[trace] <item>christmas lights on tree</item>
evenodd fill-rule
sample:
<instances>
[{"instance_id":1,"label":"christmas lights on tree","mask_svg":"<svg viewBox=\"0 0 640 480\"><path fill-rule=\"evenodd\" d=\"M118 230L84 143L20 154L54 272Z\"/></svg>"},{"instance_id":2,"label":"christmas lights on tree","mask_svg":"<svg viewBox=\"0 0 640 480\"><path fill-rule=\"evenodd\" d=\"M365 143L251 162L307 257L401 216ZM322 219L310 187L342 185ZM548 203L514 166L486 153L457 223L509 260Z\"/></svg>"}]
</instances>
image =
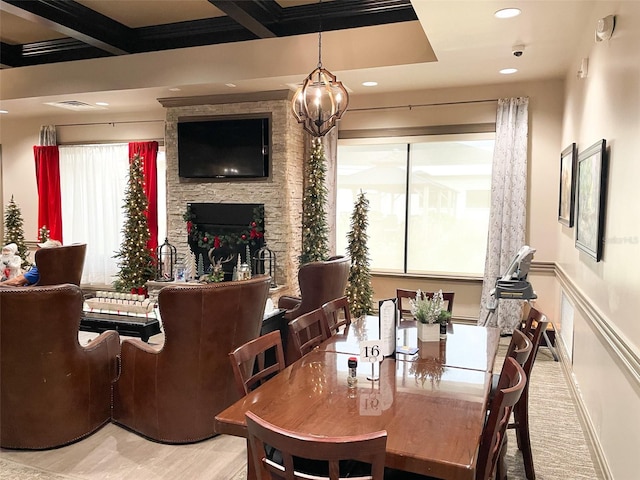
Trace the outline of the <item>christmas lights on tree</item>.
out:
<instances>
[{"instance_id":1,"label":"christmas lights on tree","mask_svg":"<svg viewBox=\"0 0 640 480\"><path fill-rule=\"evenodd\" d=\"M154 278L156 272L153 255L146 245L150 236L147 219L145 213L149 202L144 192L144 183L141 156L135 153L130 163L128 183L124 207L126 220L122 231L124 236L120 251L113 257L121 260L117 263L120 269L117 280L113 283L116 290L122 292L128 292L134 289L138 291L146 287L146 282Z\"/></svg>"},{"instance_id":2,"label":"christmas lights on tree","mask_svg":"<svg viewBox=\"0 0 640 480\"><path fill-rule=\"evenodd\" d=\"M4 224L5 228L4 237L4 245L15 243L17 247L17 254L22 260L21 268L24 269L32 264L27 259L29 252L25 242L23 226L23 220L20 209L14 201L13 194L11 199L5 210L5 219Z\"/></svg>"},{"instance_id":3,"label":"christmas lights on tree","mask_svg":"<svg viewBox=\"0 0 640 480\"><path fill-rule=\"evenodd\" d=\"M351 314L358 317L371 313L371 306L373 294L371 283L371 276L369 264L368 247L367 243L368 239L366 231L368 224L368 218L369 202L361 191L357 198L351 218L351 230L348 234L348 243L347 250L351 260L351 264L346 293Z\"/></svg>"},{"instance_id":4,"label":"christmas lights on tree","mask_svg":"<svg viewBox=\"0 0 640 480\"><path fill-rule=\"evenodd\" d=\"M303 202L302 233L302 252L300 258L300 265L315 261L320 261L326 259L328 255L328 229L326 217L327 190L325 183L326 169L324 151L320 137L313 140L311 155L307 167L307 180L304 193Z\"/></svg>"}]
</instances>

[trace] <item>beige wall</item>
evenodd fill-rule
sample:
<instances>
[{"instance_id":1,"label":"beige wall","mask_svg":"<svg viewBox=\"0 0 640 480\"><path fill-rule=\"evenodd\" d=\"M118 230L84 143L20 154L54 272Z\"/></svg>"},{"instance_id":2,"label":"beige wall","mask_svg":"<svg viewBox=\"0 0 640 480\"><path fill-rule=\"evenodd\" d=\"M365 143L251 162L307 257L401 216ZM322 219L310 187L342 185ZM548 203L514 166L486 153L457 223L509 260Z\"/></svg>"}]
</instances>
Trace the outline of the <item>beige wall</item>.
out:
<instances>
[{"instance_id":1,"label":"beige wall","mask_svg":"<svg viewBox=\"0 0 640 480\"><path fill-rule=\"evenodd\" d=\"M640 144L640 2L612 1L598 7L592 15L593 22L585 27L579 56L574 59L576 70L582 58L589 58L588 78L580 79L571 71L568 76L562 139L562 147L576 141L580 151L604 137L609 148L609 175L607 186L603 260L597 263L574 247L574 230L558 225L554 233L557 240L557 259L563 291L574 310L573 329L561 333L572 345L573 370L593 429L598 438L613 478L620 480L637 479L637 455L640 442L640 324L635 301L640 289L640 194L637 184L640 173L638 157ZM616 25L612 40L595 44L592 27L597 19L609 14L616 14Z\"/></svg>"}]
</instances>

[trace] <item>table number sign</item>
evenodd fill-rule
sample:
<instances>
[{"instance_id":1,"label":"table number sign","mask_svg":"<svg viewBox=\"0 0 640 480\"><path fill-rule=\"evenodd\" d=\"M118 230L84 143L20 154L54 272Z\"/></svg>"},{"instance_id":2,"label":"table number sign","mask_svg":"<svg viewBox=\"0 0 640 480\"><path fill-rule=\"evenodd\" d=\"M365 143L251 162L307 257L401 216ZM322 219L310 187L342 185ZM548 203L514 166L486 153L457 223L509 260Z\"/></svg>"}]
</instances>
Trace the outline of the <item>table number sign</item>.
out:
<instances>
[{"instance_id":1,"label":"table number sign","mask_svg":"<svg viewBox=\"0 0 640 480\"><path fill-rule=\"evenodd\" d=\"M397 311L396 298L379 301L379 323L381 355L385 357L395 355L396 345Z\"/></svg>"}]
</instances>

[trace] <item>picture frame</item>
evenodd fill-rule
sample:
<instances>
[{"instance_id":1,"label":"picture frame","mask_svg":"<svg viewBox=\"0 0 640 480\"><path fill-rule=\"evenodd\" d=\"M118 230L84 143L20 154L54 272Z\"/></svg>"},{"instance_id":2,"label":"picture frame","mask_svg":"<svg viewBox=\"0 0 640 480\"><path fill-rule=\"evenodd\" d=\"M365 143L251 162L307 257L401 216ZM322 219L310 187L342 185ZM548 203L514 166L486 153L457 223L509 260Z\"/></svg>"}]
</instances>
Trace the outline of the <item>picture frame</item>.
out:
<instances>
[{"instance_id":1,"label":"picture frame","mask_svg":"<svg viewBox=\"0 0 640 480\"><path fill-rule=\"evenodd\" d=\"M576 208L576 231L575 246L598 262L602 257L604 228L604 217L606 190L607 168L606 140L602 139L578 154Z\"/></svg>"},{"instance_id":2,"label":"picture frame","mask_svg":"<svg viewBox=\"0 0 640 480\"><path fill-rule=\"evenodd\" d=\"M562 224L568 227L573 227L574 223L576 182L577 158L577 148L576 143L572 143L560 153L560 174L559 191L558 214L558 221Z\"/></svg>"}]
</instances>

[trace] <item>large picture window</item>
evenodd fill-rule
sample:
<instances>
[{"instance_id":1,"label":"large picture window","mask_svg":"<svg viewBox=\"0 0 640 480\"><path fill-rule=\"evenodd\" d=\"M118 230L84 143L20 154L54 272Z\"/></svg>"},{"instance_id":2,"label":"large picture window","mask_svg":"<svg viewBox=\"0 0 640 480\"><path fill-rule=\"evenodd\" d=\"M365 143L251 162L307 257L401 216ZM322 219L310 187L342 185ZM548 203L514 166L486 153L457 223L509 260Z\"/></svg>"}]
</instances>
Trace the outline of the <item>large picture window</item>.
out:
<instances>
[{"instance_id":1,"label":"large picture window","mask_svg":"<svg viewBox=\"0 0 640 480\"><path fill-rule=\"evenodd\" d=\"M494 133L435 135L405 138L339 140L337 155L337 251L346 251L350 217L357 194L362 190L370 202L368 236L372 270L379 272L473 276L482 276L484 270L489 214Z\"/></svg>"}]
</instances>

